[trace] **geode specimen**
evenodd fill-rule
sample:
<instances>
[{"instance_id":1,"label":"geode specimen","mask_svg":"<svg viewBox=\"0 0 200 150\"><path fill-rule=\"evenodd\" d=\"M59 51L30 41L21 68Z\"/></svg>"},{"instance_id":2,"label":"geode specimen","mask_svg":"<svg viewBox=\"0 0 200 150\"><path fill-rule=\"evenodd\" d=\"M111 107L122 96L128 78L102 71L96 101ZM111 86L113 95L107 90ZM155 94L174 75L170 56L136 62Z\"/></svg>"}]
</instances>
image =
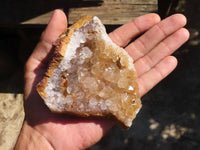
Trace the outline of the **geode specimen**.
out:
<instances>
[{"instance_id":1,"label":"geode specimen","mask_svg":"<svg viewBox=\"0 0 200 150\"><path fill-rule=\"evenodd\" d=\"M127 53L124 49L114 44L108 36L102 23L96 16L84 16L77 21L62 34L55 43L55 50L53 56L46 73L41 81L37 86L37 90L41 97L52 112L73 114L86 117L89 116L93 116L113 119L114 120L123 127L128 128L132 125L132 121L135 117L141 107L141 103L139 95L138 85L136 81L137 77L132 58Z\"/></svg>"}]
</instances>

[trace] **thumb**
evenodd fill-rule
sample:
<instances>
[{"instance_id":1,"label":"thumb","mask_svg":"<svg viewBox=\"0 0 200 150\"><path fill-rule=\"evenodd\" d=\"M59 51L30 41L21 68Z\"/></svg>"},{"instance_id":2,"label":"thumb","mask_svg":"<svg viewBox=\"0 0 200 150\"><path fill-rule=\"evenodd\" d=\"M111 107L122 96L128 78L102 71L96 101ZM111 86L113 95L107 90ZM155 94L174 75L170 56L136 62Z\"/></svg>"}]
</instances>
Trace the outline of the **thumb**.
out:
<instances>
[{"instance_id":1,"label":"thumb","mask_svg":"<svg viewBox=\"0 0 200 150\"><path fill-rule=\"evenodd\" d=\"M40 42L37 45L33 51L33 52L26 63L25 68L25 97L27 97L31 92L31 88L33 85L34 80L37 76L36 70L41 73L42 75L45 70L43 70L46 65L45 64L45 59L46 61L48 57L47 57L50 53L52 49L52 44L58 37L67 27L67 19L65 13L61 10L55 10L44 32L42 33Z\"/></svg>"},{"instance_id":2,"label":"thumb","mask_svg":"<svg viewBox=\"0 0 200 150\"><path fill-rule=\"evenodd\" d=\"M38 43L31 56L35 59L37 59L38 62L42 62L44 60L51 50L52 46L52 43L55 42L58 37L67 27L67 19L65 13L61 10L58 9L54 11L52 16L46 28L42 34L41 37L40 42Z\"/></svg>"},{"instance_id":3,"label":"thumb","mask_svg":"<svg viewBox=\"0 0 200 150\"><path fill-rule=\"evenodd\" d=\"M43 33L41 37L41 40L50 43L48 44L52 44L58 37L67 27L67 19L65 14L62 10L56 9L53 13L53 14L48 24L48 25Z\"/></svg>"}]
</instances>

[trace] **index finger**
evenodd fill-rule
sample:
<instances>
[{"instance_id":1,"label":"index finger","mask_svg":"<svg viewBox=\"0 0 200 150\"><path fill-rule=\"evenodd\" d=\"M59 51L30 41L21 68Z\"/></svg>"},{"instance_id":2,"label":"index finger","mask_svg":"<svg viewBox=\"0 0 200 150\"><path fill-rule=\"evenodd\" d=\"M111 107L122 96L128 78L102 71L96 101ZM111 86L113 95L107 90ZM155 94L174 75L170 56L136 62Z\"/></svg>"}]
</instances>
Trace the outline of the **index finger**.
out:
<instances>
[{"instance_id":1,"label":"index finger","mask_svg":"<svg viewBox=\"0 0 200 150\"><path fill-rule=\"evenodd\" d=\"M160 16L154 13L149 13L151 14L144 15L132 20L132 21L129 22L118 28L109 34L109 35L113 42L117 44L118 46L123 47L127 45L132 39L140 34L141 34L159 22L160 22Z\"/></svg>"}]
</instances>

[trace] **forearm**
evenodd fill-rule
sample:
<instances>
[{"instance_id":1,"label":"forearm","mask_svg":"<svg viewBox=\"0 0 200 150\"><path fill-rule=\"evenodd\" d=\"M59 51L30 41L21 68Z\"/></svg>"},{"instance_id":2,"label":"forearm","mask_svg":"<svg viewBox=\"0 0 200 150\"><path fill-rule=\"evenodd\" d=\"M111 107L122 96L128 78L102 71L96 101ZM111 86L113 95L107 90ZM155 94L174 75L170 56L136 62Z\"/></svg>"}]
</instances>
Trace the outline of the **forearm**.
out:
<instances>
[{"instance_id":1,"label":"forearm","mask_svg":"<svg viewBox=\"0 0 200 150\"><path fill-rule=\"evenodd\" d=\"M37 131L32 127L25 121L23 125L22 130L20 134L17 142L15 146L15 150L36 150L34 149L41 150L39 149L43 150L45 149L46 150L53 150L53 149L50 143Z\"/></svg>"}]
</instances>

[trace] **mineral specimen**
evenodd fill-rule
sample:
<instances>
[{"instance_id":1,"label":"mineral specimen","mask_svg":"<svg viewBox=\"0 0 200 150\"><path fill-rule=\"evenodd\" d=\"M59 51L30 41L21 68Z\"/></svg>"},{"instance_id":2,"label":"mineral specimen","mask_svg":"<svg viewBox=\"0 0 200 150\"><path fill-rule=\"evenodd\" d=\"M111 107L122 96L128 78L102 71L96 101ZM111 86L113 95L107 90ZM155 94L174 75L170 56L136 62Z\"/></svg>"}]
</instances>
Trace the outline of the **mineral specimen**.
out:
<instances>
[{"instance_id":1,"label":"mineral specimen","mask_svg":"<svg viewBox=\"0 0 200 150\"><path fill-rule=\"evenodd\" d=\"M55 51L46 73L42 80L37 87L38 92L46 104L52 112L67 113L83 116L93 116L113 119L114 120L123 127L128 128L132 125L132 121L135 117L141 107L141 104L138 87L136 80L137 76L134 67L132 58L128 55L124 49L114 44L108 36L102 23L96 16L84 16L73 25L66 30L66 32L61 35L55 44Z\"/></svg>"}]
</instances>

